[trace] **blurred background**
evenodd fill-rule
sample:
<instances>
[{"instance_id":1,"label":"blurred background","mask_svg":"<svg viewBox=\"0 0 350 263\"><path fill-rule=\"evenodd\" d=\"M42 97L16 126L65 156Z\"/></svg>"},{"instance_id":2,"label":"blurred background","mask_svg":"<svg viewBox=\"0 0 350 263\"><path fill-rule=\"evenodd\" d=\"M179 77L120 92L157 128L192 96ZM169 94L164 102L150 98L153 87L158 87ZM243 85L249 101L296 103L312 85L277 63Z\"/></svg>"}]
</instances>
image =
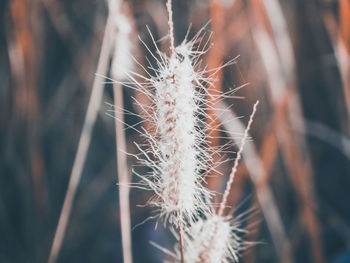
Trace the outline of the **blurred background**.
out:
<instances>
[{"instance_id":1,"label":"blurred background","mask_svg":"<svg viewBox=\"0 0 350 263\"><path fill-rule=\"evenodd\" d=\"M245 239L259 242L242 254L241 262L317 262L350 263L350 59L350 0L211 0L173 0L176 42L181 43L191 23L190 37L209 21L206 31L210 35L213 45L203 59L210 70L238 56L236 63L223 69L215 75L216 81L210 92L226 92L245 85L234 94L238 97L211 102L220 107L230 106L230 112L218 116L217 122L211 124L220 138L210 141L214 146L229 142L222 156L213 158L234 158L236 149L234 142L246 124L254 101L261 100L251 131L252 141L248 144L230 198L230 204L242 212L255 207L259 215L247 218L245 223L250 230ZM102 89L104 78L96 74L108 13L108 2L93 0L1 0L0 5L0 84L0 262L47 262L67 188L95 77ZM118 197L114 119L106 114L113 102L113 88L111 84L105 84L96 122L92 122L91 142L85 161L57 262L122 262L120 221ZM133 0L124 2L122 10L132 23L133 53L143 66L147 64L146 56L151 57L137 38L137 34L154 50L146 24L157 40L167 35L167 16L164 0ZM165 256L149 242L151 240L170 249L173 243L171 235L160 226L155 230L155 221L150 220L132 230L134 262L161 262ZM130 199L132 227L152 215L152 208L138 206L145 203L151 193L131 188ZM124 88L124 109L140 114L131 97L146 99L132 89ZM127 152L138 153L133 142L142 140L134 129L126 129ZM221 191L227 177L213 173L208 179L209 188ZM128 115L125 120L128 125L142 126L140 117ZM138 180L131 170L137 163L134 157L128 157L128 169L133 181ZM232 162L226 162L218 168L224 175L228 175ZM100 74L110 77L109 55ZM163 50L167 50L167 41L159 43Z\"/></svg>"}]
</instances>

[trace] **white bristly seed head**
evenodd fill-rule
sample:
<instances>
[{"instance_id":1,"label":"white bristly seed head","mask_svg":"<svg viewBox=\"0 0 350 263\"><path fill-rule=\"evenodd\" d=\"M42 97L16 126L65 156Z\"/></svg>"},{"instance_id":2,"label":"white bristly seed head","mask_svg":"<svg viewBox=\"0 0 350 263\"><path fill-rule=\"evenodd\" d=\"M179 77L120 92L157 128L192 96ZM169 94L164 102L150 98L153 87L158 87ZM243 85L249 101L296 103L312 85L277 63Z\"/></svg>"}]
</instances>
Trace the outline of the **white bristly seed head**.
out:
<instances>
[{"instance_id":1,"label":"white bristly seed head","mask_svg":"<svg viewBox=\"0 0 350 263\"><path fill-rule=\"evenodd\" d=\"M211 192L204 186L206 175L210 174L215 167L212 162L212 153L219 153L208 145L207 139L210 135L207 120L213 121L213 117L206 114L206 110L213 107L206 102L208 95L219 100L230 95L231 91L221 94L212 94L207 92L207 87L213 84L209 81L217 71L224 67L234 63L234 59L216 69L200 69L200 58L205 52L194 48L194 43L200 39L201 29L191 42L186 39L179 46L174 47L173 27L171 5L171 0L167 0L167 6L169 15L170 55L160 52L151 34L157 53L153 54L146 44L145 46L157 64L156 68L151 64L146 68L136 61L145 72L146 76L131 71L133 65L130 36L132 29L126 16L119 14L115 20L115 47L111 71L114 80L143 94L152 102L146 105L134 100L146 117L143 121L151 125L153 129L137 129L133 126L129 126L140 133L148 142L144 145L135 144L141 153L134 155L142 164L151 169L151 172L141 175L134 171L142 180L134 185L136 187L153 191L154 195L147 203L158 208L157 217L162 219L165 224L170 222L174 235L179 241L172 252L154 243L154 245L172 257L176 262L213 263L219 263L238 262L238 257L247 244L240 238L244 232L240 227L240 221L223 215L227 199L240 156L240 154L229 181L218 214L211 203ZM252 116L246 132L248 131L252 120ZM209 41L201 48L205 49ZM117 4L116 0L110 3Z\"/></svg>"},{"instance_id":2,"label":"white bristly seed head","mask_svg":"<svg viewBox=\"0 0 350 263\"><path fill-rule=\"evenodd\" d=\"M155 84L156 94L156 104L158 121L157 125L159 136L159 146L160 160L159 167L162 171L161 186L163 206L167 212L175 212L179 211L186 215L192 215L195 211L196 205L202 200L200 184L200 173L199 150L196 131L198 108L198 101L195 88L195 80L196 76L189 56L186 54L181 57L178 55L173 55L169 60L168 67L165 67Z\"/></svg>"},{"instance_id":3,"label":"white bristly seed head","mask_svg":"<svg viewBox=\"0 0 350 263\"><path fill-rule=\"evenodd\" d=\"M232 220L231 218L219 216L215 214L211 214L207 219L200 219L192 225L185 240L185 256L186 262L203 263L219 263L238 262L238 257L246 245L239 235L244 231L239 228L240 222Z\"/></svg>"},{"instance_id":4,"label":"white bristly seed head","mask_svg":"<svg viewBox=\"0 0 350 263\"><path fill-rule=\"evenodd\" d=\"M210 170L209 166L210 156L205 149L205 123L202 118L205 114L203 107L206 94L205 88L200 84L205 80L201 71L197 71L195 63L202 52L193 51L193 42L184 42L175 48L175 52L170 57L165 54L159 52L159 57L154 56L157 60L156 76L147 78L143 77L144 83L137 82L137 86L152 100L153 106L151 110L146 110L149 117L154 126L154 132L144 132L150 145L149 149L145 150L138 146L144 157L138 157L143 163L152 168L152 173L145 175L141 175L143 186L154 191L155 195L148 203L159 208L160 217L177 226L180 219L190 223L199 213L207 210L207 202L210 192L202 185L206 171ZM130 75L131 80L135 83L135 79Z\"/></svg>"}]
</instances>

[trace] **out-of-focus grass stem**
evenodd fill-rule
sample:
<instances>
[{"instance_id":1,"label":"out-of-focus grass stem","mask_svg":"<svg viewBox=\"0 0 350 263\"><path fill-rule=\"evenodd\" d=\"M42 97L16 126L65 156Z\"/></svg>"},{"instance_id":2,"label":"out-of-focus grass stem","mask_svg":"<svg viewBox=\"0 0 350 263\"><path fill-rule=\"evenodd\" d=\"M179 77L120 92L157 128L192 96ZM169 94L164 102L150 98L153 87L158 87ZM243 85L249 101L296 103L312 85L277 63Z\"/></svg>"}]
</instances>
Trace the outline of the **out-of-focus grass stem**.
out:
<instances>
[{"instance_id":1,"label":"out-of-focus grass stem","mask_svg":"<svg viewBox=\"0 0 350 263\"><path fill-rule=\"evenodd\" d=\"M98 75L106 75L111 52L111 29L112 23L110 14L108 16L100 54L96 72L97 74L94 79L92 90L81 134L70 177L67 191L65 196L63 206L59 218L53 242L51 248L48 262L52 263L56 262L63 242L66 230L77 188L79 184L83 168L91 141L91 137L98 113L103 93L104 84Z\"/></svg>"}]
</instances>

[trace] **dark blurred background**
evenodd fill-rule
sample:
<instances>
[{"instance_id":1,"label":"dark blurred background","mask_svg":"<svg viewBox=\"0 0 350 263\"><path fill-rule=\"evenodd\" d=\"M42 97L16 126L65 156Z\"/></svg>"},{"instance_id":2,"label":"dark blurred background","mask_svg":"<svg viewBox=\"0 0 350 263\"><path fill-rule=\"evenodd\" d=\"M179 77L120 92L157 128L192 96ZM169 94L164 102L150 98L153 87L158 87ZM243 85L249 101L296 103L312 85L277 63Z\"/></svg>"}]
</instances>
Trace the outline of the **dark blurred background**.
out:
<instances>
[{"instance_id":1,"label":"dark blurred background","mask_svg":"<svg viewBox=\"0 0 350 263\"><path fill-rule=\"evenodd\" d=\"M246 116L233 121L246 124L252 105L258 98L261 102L251 132L252 142L239 171L230 200L233 206L245 201L242 209L257 208L259 216L247 222L251 230L245 239L262 242L249 249L242 255L241 262L324 262L339 263L350 262L350 118L350 0L212 0L173 0L176 41L181 42L190 24L192 35L208 21L214 45L203 59L212 69L239 55L237 63L218 72L215 90L224 91L250 83L235 93L245 99L224 99L225 105L230 105L237 116ZM94 79L108 12L107 2L94 0L1 0L0 5L0 84L0 262L47 262L52 242L66 191ZM104 103L113 101L112 85L106 84L91 142L61 250L57 262L122 262L117 179L114 119L107 115L108 105ZM151 40L145 25L149 27L157 40L167 35L167 16L164 0L125 1L135 35L139 35L148 44ZM154 230L155 221L148 222L132 230L134 262L161 262L165 256L148 242L152 240L170 249L172 245L171 236L161 226ZM145 203L150 194L133 188L130 195L132 227L151 215L151 208L137 206ZM139 113L131 98L139 96L133 90L124 88L124 101L126 110ZM133 142L141 139L135 131L128 129L126 133L128 152L136 152ZM226 178L213 175L208 180L211 189L222 189ZM135 37L135 49L140 62L144 64L145 49ZM217 144L229 141L229 135L240 130L221 133L223 139L211 142ZM141 121L138 117L127 116L126 121L130 126ZM227 175L231 164L222 165L219 169ZM128 160L130 168L137 163L131 156ZM104 75L111 76L108 69Z\"/></svg>"}]
</instances>

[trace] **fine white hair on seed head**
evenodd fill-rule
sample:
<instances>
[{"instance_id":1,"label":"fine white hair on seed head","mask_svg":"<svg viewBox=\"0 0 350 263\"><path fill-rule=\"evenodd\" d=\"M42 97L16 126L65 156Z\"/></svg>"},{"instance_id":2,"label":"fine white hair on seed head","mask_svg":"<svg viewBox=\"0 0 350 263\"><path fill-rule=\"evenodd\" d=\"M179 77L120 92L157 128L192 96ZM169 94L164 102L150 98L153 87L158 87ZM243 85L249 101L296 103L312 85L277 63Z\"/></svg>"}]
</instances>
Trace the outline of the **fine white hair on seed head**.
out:
<instances>
[{"instance_id":1,"label":"fine white hair on seed head","mask_svg":"<svg viewBox=\"0 0 350 263\"><path fill-rule=\"evenodd\" d=\"M174 225L178 225L180 221L189 223L195 219L199 213L205 213L209 211L207 205L210 194L209 190L203 186L205 174L211 169L210 164L211 158L208 152L206 139L205 108L206 91L203 82L207 81L203 71L197 68L198 58L202 53L195 50L193 41L185 41L175 48L175 52L169 56L159 51L157 55L151 54L157 61L157 67L153 68L150 64L149 68L155 72L155 77L148 72L146 77L134 73L128 75L131 80L130 85L134 85L140 91L146 94L152 101L152 110L136 101L148 116L153 125L153 131L142 130L143 136L147 137L148 147L137 145L142 154L137 156L140 162L153 169L151 173L144 175L139 175L142 179L139 186L155 191L155 194L148 203L159 208L159 216ZM136 81L136 76L144 81Z\"/></svg>"},{"instance_id":2,"label":"fine white hair on seed head","mask_svg":"<svg viewBox=\"0 0 350 263\"><path fill-rule=\"evenodd\" d=\"M238 262L240 254L246 249L248 243L242 240L241 236L246 232L240 228L241 222L230 217L225 217L214 214L210 214L206 219L200 218L187 230L184 240L184 245L185 249L184 256L186 262L201 263L221 263ZM179 259L179 251L177 247L172 255L173 258Z\"/></svg>"},{"instance_id":3,"label":"fine white hair on seed head","mask_svg":"<svg viewBox=\"0 0 350 263\"><path fill-rule=\"evenodd\" d=\"M183 227L184 255L186 262L238 262L238 256L247 245L240 237L243 230L239 228L240 224L231 218L215 212L210 200L211 193L205 186L205 176L215 169L212 159L211 154L217 150L210 147L207 142L208 132L208 125L205 120L211 117L206 114L207 107L212 107L206 103L207 97L212 95L207 93L207 86L212 85L210 76L215 74L217 70L234 63L236 58L217 68L207 71L200 66L200 58L205 52L195 48L195 43L200 38L198 33L192 41L186 40L176 47L170 55L160 52L151 34L157 53L152 53L147 45L144 45L158 65L154 66L150 63L147 69L137 62L145 72L145 76L135 72L125 72L128 80L121 83L144 94L151 101L151 105L145 105L134 99L139 109L143 111L146 118L153 128L148 129L131 127L142 135L147 140L147 144L135 144L141 153L135 155L141 164L151 169L149 173L141 174L133 172L142 179L135 186L144 189L153 191L154 195L147 203L157 208L157 217L162 219L164 223L169 223L175 227ZM175 253L166 250L156 245L174 258L180 259L179 249L175 249ZM220 98L231 97L230 93L214 94Z\"/></svg>"}]
</instances>

